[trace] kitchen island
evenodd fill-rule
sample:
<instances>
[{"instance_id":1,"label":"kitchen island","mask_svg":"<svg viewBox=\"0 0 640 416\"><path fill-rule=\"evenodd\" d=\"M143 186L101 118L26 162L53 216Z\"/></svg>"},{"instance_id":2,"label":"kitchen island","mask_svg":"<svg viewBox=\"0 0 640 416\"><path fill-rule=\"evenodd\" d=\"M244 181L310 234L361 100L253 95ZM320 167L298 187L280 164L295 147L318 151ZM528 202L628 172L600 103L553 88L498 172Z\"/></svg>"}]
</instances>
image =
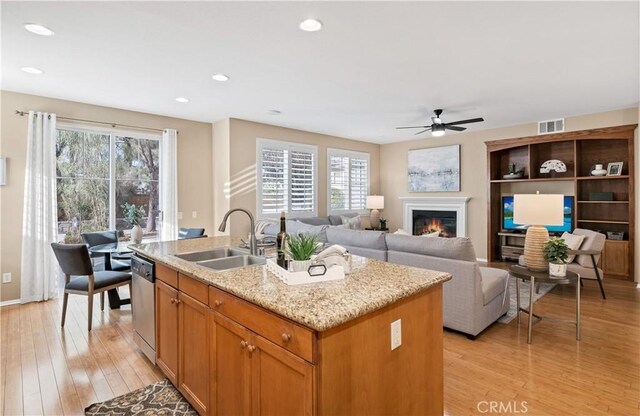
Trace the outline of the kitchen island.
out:
<instances>
[{"instance_id":1,"label":"kitchen island","mask_svg":"<svg viewBox=\"0 0 640 416\"><path fill-rule=\"evenodd\" d=\"M415 268L354 256L351 272L344 280L288 287L262 266L252 266L224 271L216 271L197 263L179 258L176 254L204 251L217 247L236 246L239 241L228 237L214 237L130 246L135 252L156 262L156 363L200 414L327 414L443 414L442 284L452 277L447 273ZM401 330L394 338L401 345L392 344L391 325Z\"/></svg>"}]
</instances>

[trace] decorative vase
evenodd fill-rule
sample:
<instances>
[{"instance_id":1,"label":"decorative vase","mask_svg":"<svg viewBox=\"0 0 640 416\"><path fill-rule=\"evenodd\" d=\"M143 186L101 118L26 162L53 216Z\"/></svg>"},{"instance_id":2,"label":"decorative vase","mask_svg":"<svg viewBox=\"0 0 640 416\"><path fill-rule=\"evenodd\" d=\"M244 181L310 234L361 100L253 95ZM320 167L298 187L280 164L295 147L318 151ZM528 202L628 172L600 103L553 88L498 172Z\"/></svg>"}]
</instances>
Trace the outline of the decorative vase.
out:
<instances>
[{"instance_id":1,"label":"decorative vase","mask_svg":"<svg viewBox=\"0 0 640 416\"><path fill-rule=\"evenodd\" d=\"M310 260L302 260L304 261L296 260L291 260L290 263L290 267L292 272L295 272L308 271L309 266L312 264L312 260L308 259Z\"/></svg>"},{"instance_id":2,"label":"decorative vase","mask_svg":"<svg viewBox=\"0 0 640 416\"><path fill-rule=\"evenodd\" d=\"M594 168L591 172L592 175L595 176L604 176L607 174L607 170L603 168L603 165L601 164L596 164Z\"/></svg>"},{"instance_id":3,"label":"decorative vase","mask_svg":"<svg viewBox=\"0 0 640 416\"><path fill-rule=\"evenodd\" d=\"M143 236L143 232L142 228L138 225L134 225L132 229L131 230L131 240L136 244L140 244L142 241Z\"/></svg>"},{"instance_id":4,"label":"decorative vase","mask_svg":"<svg viewBox=\"0 0 640 416\"><path fill-rule=\"evenodd\" d=\"M549 274L550 276L559 277L565 277L566 275L567 269L567 265L563 263L549 263Z\"/></svg>"}]
</instances>

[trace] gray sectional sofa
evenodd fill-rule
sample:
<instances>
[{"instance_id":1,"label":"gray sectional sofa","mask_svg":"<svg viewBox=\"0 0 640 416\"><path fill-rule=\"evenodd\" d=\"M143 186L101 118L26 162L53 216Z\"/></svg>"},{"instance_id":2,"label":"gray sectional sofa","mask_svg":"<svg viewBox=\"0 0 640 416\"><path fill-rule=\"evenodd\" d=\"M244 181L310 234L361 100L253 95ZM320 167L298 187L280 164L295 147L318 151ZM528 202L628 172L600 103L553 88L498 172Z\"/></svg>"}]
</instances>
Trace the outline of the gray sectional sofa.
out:
<instances>
[{"instance_id":1,"label":"gray sectional sofa","mask_svg":"<svg viewBox=\"0 0 640 416\"><path fill-rule=\"evenodd\" d=\"M399 264L447 272L454 277L443 285L443 315L444 327L465 333L472 337L476 336L508 311L510 302L507 271L478 265L474 248L469 238L454 238L424 237L390 234L379 231L356 230L327 225L312 225L299 222L307 219L287 220L287 230L288 234L299 233L316 233L323 242L342 245L353 254ZM268 235L275 235L278 227L267 227L263 232Z\"/></svg>"}]
</instances>

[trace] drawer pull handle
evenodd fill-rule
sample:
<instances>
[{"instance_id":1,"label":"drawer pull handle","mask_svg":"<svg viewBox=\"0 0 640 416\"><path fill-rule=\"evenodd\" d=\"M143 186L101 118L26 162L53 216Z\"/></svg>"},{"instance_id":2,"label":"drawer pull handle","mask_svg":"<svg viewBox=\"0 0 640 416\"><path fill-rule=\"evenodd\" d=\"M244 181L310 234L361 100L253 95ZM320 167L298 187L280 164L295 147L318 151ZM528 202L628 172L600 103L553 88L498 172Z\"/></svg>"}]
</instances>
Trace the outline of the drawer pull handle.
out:
<instances>
[{"instance_id":1,"label":"drawer pull handle","mask_svg":"<svg viewBox=\"0 0 640 416\"><path fill-rule=\"evenodd\" d=\"M173 304L177 301L175 300L177 299L171 298L170 299L171 304Z\"/></svg>"},{"instance_id":2,"label":"drawer pull handle","mask_svg":"<svg viewBox=\"0 0 640 416\"><path fill-rule=\"evenodd\" d=\"M245 341L243 339L240 343L241 348L244 349L247 347L248 343Z\"/></svg>"},{"instance_id":3,"label":"drawer pull handle","mask_svg":"<svg viewBox=\"0 0 640 416\"><path fill-rule=\"evenodd\" d=\"M291 335L287 333L283 333L282 336L282 341L286 343L290 341L291 339Z\"/></svg>"},{"instance_id":4,"label":"drawer pull handle","mask_svg":"<svg viewBox=\"0 0 640 416\"><path fill-rule=\"evenodd\" d=\"M247 350L251 353L255 351L256 347L253 345L248 345L247 348Z\"/></svg>"},{"instance_id":5,"label":"drawer pull handle","mask_svg":"<svg viewBox=\"0 0 640 416\"><path fill-rule=\"evenodd\" d=\"M180 299L179 299L175 299L175 301L176 305L182 302L181 301Z\"/></svg>"},{"instance_id":6,"label":"drawer pull handle","mask_svg":"<svg viewBox=\"0 0 640 416\"><path fill-rule=\"evenodd\" d=\"M222 306L223 302L220 300L216 300L214 303L215 307L220 308L218 307Z\"/></svg>"}]
</instances>

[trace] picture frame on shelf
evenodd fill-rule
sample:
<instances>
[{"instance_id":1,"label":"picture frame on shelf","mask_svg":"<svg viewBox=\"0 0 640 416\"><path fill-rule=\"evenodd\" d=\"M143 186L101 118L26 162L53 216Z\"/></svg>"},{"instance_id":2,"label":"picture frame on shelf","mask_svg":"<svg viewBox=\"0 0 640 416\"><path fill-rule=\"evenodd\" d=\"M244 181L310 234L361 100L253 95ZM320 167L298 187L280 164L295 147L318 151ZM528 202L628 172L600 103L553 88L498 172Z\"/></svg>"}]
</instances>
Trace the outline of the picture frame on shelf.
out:
<instances>
[{"instance_id":1,"label":"picture frame on shelf","mask_svg":"<svg viewBox=\"0 0 640 416\"><path fill-rule=\"evenodd\" d=\"M609 164L608 162L607 172L607 176L621 176L622 172L623 162L610 162Z\"/></svg>"}]
</instances>

